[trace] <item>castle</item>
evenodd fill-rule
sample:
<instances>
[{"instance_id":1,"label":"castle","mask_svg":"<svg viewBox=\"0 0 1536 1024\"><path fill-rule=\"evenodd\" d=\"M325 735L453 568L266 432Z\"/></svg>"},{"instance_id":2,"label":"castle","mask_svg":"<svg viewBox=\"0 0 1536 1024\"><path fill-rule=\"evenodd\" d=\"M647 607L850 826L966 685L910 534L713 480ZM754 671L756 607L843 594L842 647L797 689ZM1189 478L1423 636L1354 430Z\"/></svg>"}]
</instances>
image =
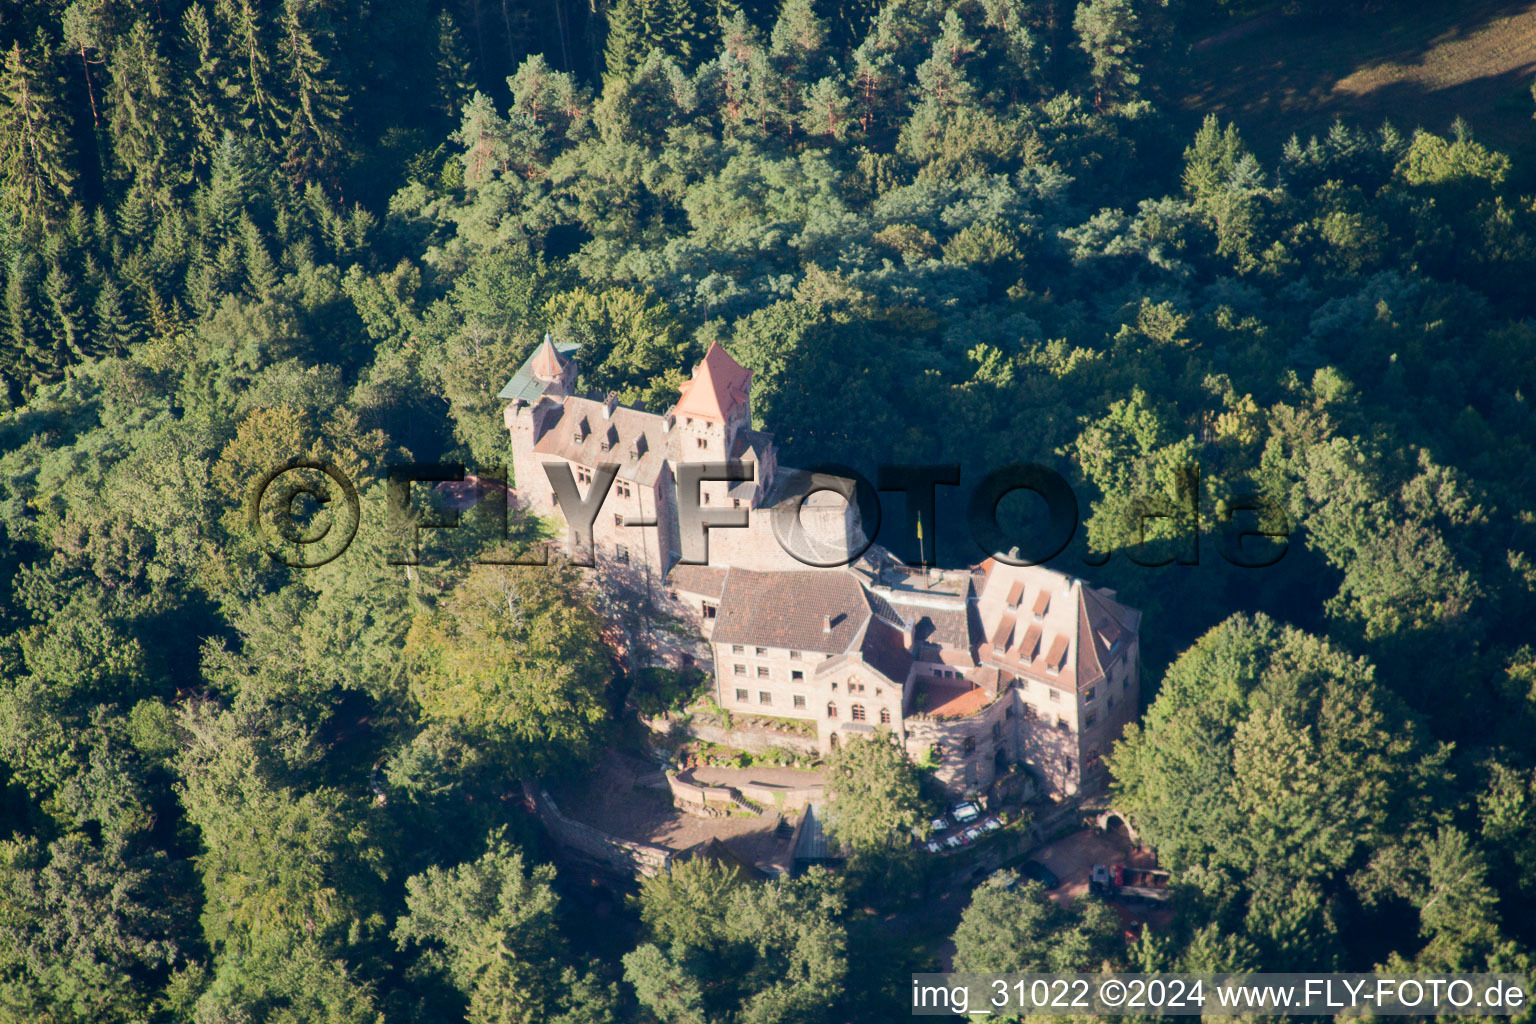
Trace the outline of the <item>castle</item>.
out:
<instances>
[{"instance_id":1,"label":"castle","mask_svg":"<svg viewBox=\"0 0 1536 1024\"><path fill-rule=\"evenodd\" d=\"M913 570L876 545L848 566L816 569L789 555L774 533L774 507L785 499L777 486L794 472L780 469L771 435L751 429L750 372L713 344L672 408L662 415L576 395L577 346L557 346L547 337L503 390L517 495L531 512L566 523L542 464L565 465L584 497L599 465L617 465L616 477L592 525L590 554L602 573L620 577L694 622L711 652L716 702L728 711L814 722L818 750L829 751L845 738L889 729L914 760L932 763L939 783L958 796L1025 781L1041 794L1058 798L1102 787L1107 777L1101 757L1136 715L1139 704L1139 612L1116 602L1114 593L1041 566L1017 566L993 557L967 570ZM700 507L739 510L744 528L710 530L708 565L682 563L677 500L679 472L689 463L738 461L752 468L751 481L700 483ZM852 504L822 492L798 510L805 542L818 549L857 550ZM565 545L577 543L567 527Z\"/></svg>"}]
</instances>

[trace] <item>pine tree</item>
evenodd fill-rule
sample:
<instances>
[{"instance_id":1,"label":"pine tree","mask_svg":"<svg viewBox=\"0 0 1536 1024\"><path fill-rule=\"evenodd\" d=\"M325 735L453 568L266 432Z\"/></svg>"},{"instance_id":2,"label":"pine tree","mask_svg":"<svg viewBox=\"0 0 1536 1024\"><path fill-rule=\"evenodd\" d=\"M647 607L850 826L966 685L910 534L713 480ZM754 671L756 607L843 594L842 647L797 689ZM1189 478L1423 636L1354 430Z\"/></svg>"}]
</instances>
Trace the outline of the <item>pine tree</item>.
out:
<instances>
[{"instance_id":1,"label":"pine tree","mask_svg":"<svg viewBox=\"0 0 1536 1024\"><path fill-rule=\"evenodd\" d=\"M830 69L825 50L827 34L825 26L816 15L812 0L785 0L770 37L770 51L780 93L778 105L787 124L797 120L803 94Z\"/></svg>"},{"instance_id":2,"label":"pine tree","mask_svg":"<svg viewBox=\"0 0 1536 1024\"><path fill-rule=\"evenodd\" d=\"M435 84L438 92L439 110L451 121L456 121L466 102L474 90L474 78L463 37L451 13L446 8L438 13L437 24L438 41Z\"/></svg>"},{"instance_id":3,"label":"pine tree","mask_svg":"<svg viewBox=\"0 0 1536 1024\"><path fill-rule=\"evenodd\" d=\"M282 166L297 185L316 177L326 181L334 175L345 150L343 115L347 98L322 50L332 33L316 0L283 0L280 51L290 88L290 116L282 147Z\"/></svg>"},{"instance_id":4,"label":"pine tree","mask_svg":"<svg viewBox=\"0 0 1536 1024\"><path fill-rule=\"evenodd\" d=\"M605 47L605 68L608 75L627 79L648 54L647 34L654 20L655 0L616 0L608 10L608 32Z\"/></svg>"},{"instance_id":5,"label":"pine tree","mask_svg":"<svg viewBox=\"0 0 1536 1024\"><path fill-rule=\"evenodd\" d=\"M1185 192L1192 199L1198 201L1222 188L1231 177L1234 167L1245 152L1234 124L1230 124L1223 130L1215 114L1208 114L1190 146L1183 152L1185 167L1182 177ZM1300 148L1294 136L1286 150L1286 162L1294 162L1300 159ZM1297 154L1296 158L1291 158L1292 146Z\"/></svg>"},{"instance_id":6,"label":"pine tree","mask_svg":"<svg viewBox=\"0 0 1536 1024\"><path fill-rule=\"evenodd\" d=\"M43 291L48 303L50 317L58 347L78 361L96 354L88 349L87 328L76 281L64 264L54 261L44 281Z\"/></svg>"},{"instance_id":7,"label":"pine tree","mask_svg":"<svg viewBox=\"0 0 1536 1024\"><path fill-rule=\"evenodd\" d=\"M65 361L44 318L39 302L39 269L36 257L23 251L11 259L6 277L4 297L8 346L6 370L19 380L30 386L53 378L61 371Z\"/></svg>"},{"instance_id":8,"label":"pine tree","mask_svg":"<svg viewBox=\"0 0 1536 1024\"><path fill-rule=\"evenodd\" d=\"M114 51L110 65L112 113L110 125L115 157L123 172L153 193L165 187L187 180L186 163L179 142L182 121L174 93L176 76L163 53L149 19L137 21Z\"/></svg>"},{"instance_id":9,"label":"pine tree","mask_svg":"<svg viewBox=\"0 0 1536 1024\"><path fill-rule=\"evenodd\" d=\"M1074 23L1080 46L1091 60L1090 72L1097 89L1094 106L1101 108L1107 103L1138 99L1144 90L1143 73L1168 39L1168 22L1160 0L1088 0L1077 8Z\"/></svg>"},{"instance_id":10,"label":"pine tree","mask_svg":"<svg viewBox=\"0 0 1536 1024\"><path fill-rule=\"evenodd\" d=\"M271 152L276 152L282 126L287 123L287 114L276 91L277 73L273 67L272 54L275 50L257 0L218 0L216 11L221 28L228 41L230 67L226 77L230 90L231 111L237 125L266 144Z\"/></svg>"},{"instance_id":11,"label":"pine tree","mask_svg":"<svg viewBox=\"0 0 1536 1024\"><path fill-rule=\"evenodd\" d=\"M26 225L51 224L64 209L72 190L73 174L70 166L69 127L40 46L26 50L15 42L0 60L0 196L6 209Z\"/></svg>"},{"instance_id":12,"label":"pine tree","mask_svg":"<svg viewBox=\"0 0 1536 1024\"><path fill-rule=\"evenodd\" d=\"M840 142L846 135L852 122L850 99L836 78L827 77L819 80L805 95L800 120L802 129L809 135L826 135Z\"/></svg>"},{"instance_id":13,"label":"pine tree","mask_svg":"<svg viewBox=\"0 0 1536 1024\"><path fill-rule=\"evenodd\" d=\"M655 38L665 51L672 55L685 67L692 68L705 51L708 33L706 16L699 9L703 5L696 0L660 0L660 23Z\"/></svg>"},{"instance_id":14,"label":"pine tree","mask_svg":"<svg viewBox=\"0 0 1536 1024\"><path fill-rule=\"evenodd\" d=\"M854 68L852 78L852 110L865 137L884 132L894 120L899 99L899 76L890 56L871 38L862 43L854 52Z\"/></svg>"},{"instance_id":15,"label":"pine tree","mask_svg":"<svg viewBox=\"0 0 1536 1024\"><path fill-rule=\"evenodd\" d=\"M232 88L226 79L228 72L224 55L216 44L207 10L200 4L193 4L183 13L182 26L187 56L187 66L183 78L189 117L187 128L191 161L196 172L203 172L212 164L215 154L230 123L228 114Z\"/></svg>"},{"instance_id":16,"label":"pine tree","mask_svg":"<svg viewBox=\"0 0 1536 1024\"><path fill-rule=\"evenodd\" d=\"M103 34L100 23L100 10L98 6L82 3L71 3L64 11L61 25L66 45L79 56L92 114L93 127L101 128L101 119L91 67L105 63L104 58L100 56L101 42Z\"/></svg>"},{"instance_id":17,"label":"pine tree","mask_svg":"<svg viewBox=\"0 0 1536 1024\"><path fill-rule=\"evenodd\" d=\"M136 339L135 319L127 306L122 290L112 277L108 275L103 282L98 292L93 311L96 323L96 331L90 347L94 352L115 355L123 355L130 349Z\"/></svg>"},{"instance_id":18,"label":"pine tree","mask_svg":"<svg viewBox=\"0 0 1536 1024\"><path fill-rule=\"evenodd\" d=\"M240 221L240 233L243 249L245 275L250 294L258 298L267 295L277 283L278 277L276 266L268 250L259 228L248 214L242 214Z\"/></svg>"}]
</instances>

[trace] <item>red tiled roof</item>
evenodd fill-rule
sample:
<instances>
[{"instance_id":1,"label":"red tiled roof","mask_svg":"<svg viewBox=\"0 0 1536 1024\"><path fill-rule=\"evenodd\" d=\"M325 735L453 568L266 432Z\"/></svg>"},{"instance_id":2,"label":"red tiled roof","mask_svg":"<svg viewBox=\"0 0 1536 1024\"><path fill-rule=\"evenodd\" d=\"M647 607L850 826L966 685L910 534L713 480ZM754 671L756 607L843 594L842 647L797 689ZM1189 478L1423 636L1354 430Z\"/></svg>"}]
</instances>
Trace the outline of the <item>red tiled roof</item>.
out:
<instances>
[{"instance_id":1,"label":"red tiled roof","mask_svg":"<svg viewBox=\"0 0 1536 1024\"><path fill-rule=\"evenodd\" d=\"M1014 660L1026 664L1034 659L1038 652L1042 634L1041 626L1033 622L1027 629L1016 652L1013 653Z\"/></svg>"},{"instance_id":2,"label":"red tiled roof","mask_svg":"<svg viewBox=\"0 0 1536 1024\"><path fill-rule=\"evenodd\" d=\"M679 400L673 412L678 415L699 417L723 422L728 419L737 406L747 401L752 373L740 365L717 343L713 343L704 358L696 368L692 379L681 386Z\"/></svg>"},{"instance_id":3,"label":"red tiled roof","mask_svg":"<svg viewBox=\"0 0 1536 1024\"><path fill-rule=\"evenodd\" d=\"M1002 651L1006 650L1010 644L1016 621L1015 616L1011 614L1005 614L1000 620L990 640L991 645L995 650Z\"/></svg>"},{"instance_id":4,"label":"red tiled roof","mask_svg":"<svg viewBox=\"0 0 1536 1024\"><path fill-rule=\"evenodd\" d=\"M921 712L931 716L945 718L964 717L984 709L994 698L983 688L964 681L923 680L921 693L926 694L927 700Z\"/></svg>"},{"instance_id":5,"label":"red tiled roof","mask_svg":"<svg viewBox=\"0 0 1536 1024\"><path fill-rule=\"evenodd\" d=\"M727 574L727 569L708 566L679 563L671 568L666 577L667 584L678 590L718 600L722 592Z\"/></svg>"},{"instance_id":6,"label":"red tiled roof","mask_svg":"<svg viewBox=\"0 0 1536 1024\"><path fill-rule=\"evenodd\" d=\"M1059 633L1053 639L1045 657L1046 667L1059 670L1064 660L1069 644L1068 636Z\"/></svg>"}]
</instances>

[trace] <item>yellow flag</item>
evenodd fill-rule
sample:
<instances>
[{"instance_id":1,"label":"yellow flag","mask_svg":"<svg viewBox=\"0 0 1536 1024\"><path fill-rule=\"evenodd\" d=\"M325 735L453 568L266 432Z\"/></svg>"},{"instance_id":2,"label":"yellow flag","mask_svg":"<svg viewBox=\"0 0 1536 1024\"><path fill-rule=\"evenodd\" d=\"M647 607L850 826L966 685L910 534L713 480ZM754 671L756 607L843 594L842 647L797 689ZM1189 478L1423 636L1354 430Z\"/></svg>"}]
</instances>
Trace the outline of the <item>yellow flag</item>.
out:
<instances>
[{"instance_id":1,"label":"yellow flag","mask_svg":"<svg viewBox=\"0 0 1536 1024\"><path fill-rule=\"evenodd\" d=\"M923 538L922 523L920 513L917 519L917 538L922 541Z\"/></svg>"}]
</instances>

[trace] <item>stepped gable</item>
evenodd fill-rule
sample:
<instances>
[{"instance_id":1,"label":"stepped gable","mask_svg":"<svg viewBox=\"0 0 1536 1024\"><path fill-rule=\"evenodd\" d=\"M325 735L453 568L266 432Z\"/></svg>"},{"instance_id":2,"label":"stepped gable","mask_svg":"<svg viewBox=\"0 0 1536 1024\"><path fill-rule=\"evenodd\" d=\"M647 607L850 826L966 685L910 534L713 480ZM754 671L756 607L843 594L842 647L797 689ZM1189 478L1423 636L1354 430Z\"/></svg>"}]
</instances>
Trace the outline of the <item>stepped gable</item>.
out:
<instances>
[{"instance_id":1,"label":"stepped gable","mask_svg":"<svg viewBox=\"0 0 1536 1024\"><path fill-rule=\"evenodd\" d=\"M712 344L704 358L696 367L692 379L682 385L678 402L674 410L675 415L702 418L723 423L728 422L736 410L747 403L752 373L740 365L717 342Z\"/></svg>"}]
</instances>

